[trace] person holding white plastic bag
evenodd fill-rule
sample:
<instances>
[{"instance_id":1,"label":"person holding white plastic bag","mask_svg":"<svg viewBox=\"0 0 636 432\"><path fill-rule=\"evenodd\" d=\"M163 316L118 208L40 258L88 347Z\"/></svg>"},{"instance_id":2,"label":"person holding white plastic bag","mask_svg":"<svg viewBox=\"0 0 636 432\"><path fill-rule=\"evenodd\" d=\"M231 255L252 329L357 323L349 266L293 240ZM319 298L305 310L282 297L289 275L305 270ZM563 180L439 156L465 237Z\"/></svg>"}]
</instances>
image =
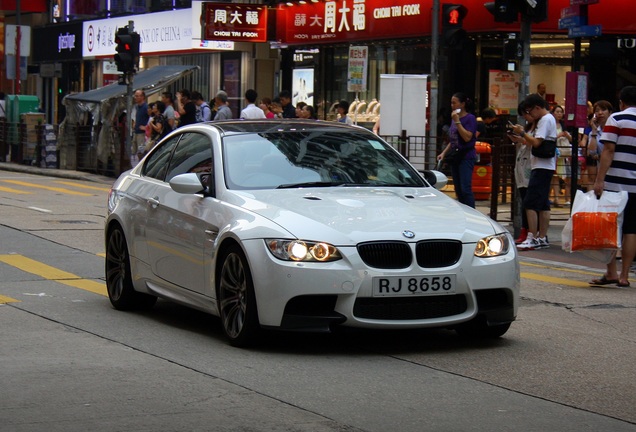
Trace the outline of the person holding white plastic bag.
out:
<instances>
[{"instance_id":1,"label":"person holding white plastic bag","mask_svg":"<svg viewBox=\"0 0 636 432\"><path fill-rule=\"evenodd\" d=\"M622 257L621 273L617 275L616 262L615 258L607 266L607 273L599 280L616 280L617 287L629 287L629 271L636 252L636 86L627 86L622 89L619 96L619 106L621 111L611 115L605 125L600 140L603 144L603 150L601 156L596 180L594 184L594 191L599 198L605 191L628 191L628 200L624 212L622 230L623 234L621 251Z\"/></svg>"}]
</instances>

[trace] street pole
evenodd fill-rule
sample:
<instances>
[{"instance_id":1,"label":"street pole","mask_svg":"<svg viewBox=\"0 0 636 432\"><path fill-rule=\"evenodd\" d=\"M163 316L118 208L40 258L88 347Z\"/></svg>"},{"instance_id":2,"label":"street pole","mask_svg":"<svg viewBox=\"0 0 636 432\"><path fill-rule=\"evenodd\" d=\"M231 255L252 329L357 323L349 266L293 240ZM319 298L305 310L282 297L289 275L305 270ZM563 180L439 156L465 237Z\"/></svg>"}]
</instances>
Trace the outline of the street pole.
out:
<instances>
[{"instance_id":1,"label":"street pole","mask_svg":"<svg viewBox=\"0 0 636 432\"><path fill-rule=\"evenodd\" d=\"M439 51L438 47L439 43L439 26L440 0L433 0L432 19L431 47L430 96L429 104L430 114L428 159L432 167L434 167L437 154L437 122L438 100L438 57Z\"/></svg>"},{"instance_id":2,"label":"street pole","mask_svg":"<svg viewBox=\"0 0 636 432\"><path fill-rule=\"evenodd\" d=\"M20 0L16 0L16 34L15 41L16 51L15 49L16 57L16 72L14 84L15 94L18 95L21 93L21 81L20 83L21 75L21 54L20 50L21 38L21 18L20 11L21 9Z\"/></svg>"},{"instance_id":3,"label":"street pole","mask_svg":"<svg viewBox=\"0 0 636 432\"><path fill-rule=\"evenodd\" d=\"M132 158L131 150L132 148L132 137L134 133L132 126L133 122L132 115L132 107L133 85L134 71L130 71L124 73L127 85L127 121L127 126L126 147L126 152L129 157L129 162ZM134 31L134 21L130 20L128 23L128 32L131 33Z\"/></svg>"}]
</instances>

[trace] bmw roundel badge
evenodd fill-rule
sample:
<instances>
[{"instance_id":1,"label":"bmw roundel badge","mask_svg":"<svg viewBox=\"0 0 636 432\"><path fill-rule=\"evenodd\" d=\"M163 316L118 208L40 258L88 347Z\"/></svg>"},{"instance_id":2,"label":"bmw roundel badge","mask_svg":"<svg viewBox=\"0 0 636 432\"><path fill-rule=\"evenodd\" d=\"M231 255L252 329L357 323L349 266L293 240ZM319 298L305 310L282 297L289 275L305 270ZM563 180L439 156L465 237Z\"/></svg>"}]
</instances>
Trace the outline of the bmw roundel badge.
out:
<instances>
[{"instance_id":1,"label":"bmw roundel badge","mask_svg":"<svg viewBox=\"0 0 636 432\"><path fill-rule=\"evenodd\" d=\"M404 230L402 233L403 236L410 239L415 237L415 233L412 231L408 230Z\"/></svg>"}]
</instances>

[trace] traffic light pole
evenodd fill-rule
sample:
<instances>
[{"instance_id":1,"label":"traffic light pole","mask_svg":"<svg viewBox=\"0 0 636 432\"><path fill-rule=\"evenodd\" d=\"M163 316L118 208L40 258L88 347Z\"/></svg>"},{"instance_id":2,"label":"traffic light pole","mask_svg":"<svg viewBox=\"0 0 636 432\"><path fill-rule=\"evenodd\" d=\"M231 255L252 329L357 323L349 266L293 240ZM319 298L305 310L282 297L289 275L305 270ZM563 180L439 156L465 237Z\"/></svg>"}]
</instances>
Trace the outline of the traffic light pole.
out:
<instances>
[{"instance_id":1,"label":"traffic light pole","mask_svg":"<svg viewBox=\"0 0 636 432\"><path fill-rule=\"evenodd\" d=\"M428 159L431 163L431 167L436 167L435 163L437 155L437 144L438 140L437 133L438 97L439 79L438 74L439 40L439 28L440 0L433 0L432 20L431 49L430 95L429 106L430 112L429 135Z\"/></svg>"},{"instance_id":2,"label":"traffic light pole","mask_svg":"<svg viewBox=\"0 0 636 432\"><path fill-rule=\"evenodd\" d=\"M132 147L132 137L134 133L132 126L133 122L132 113L132 105L133 85L133 81L134 73L128 72L124 75L127 82L127 92L126 99L127 97L126 106L127 112L126 121L127 125L126 144L126 153L130 162L132 157L131 151Z\"/></svg>"}]
</instances>

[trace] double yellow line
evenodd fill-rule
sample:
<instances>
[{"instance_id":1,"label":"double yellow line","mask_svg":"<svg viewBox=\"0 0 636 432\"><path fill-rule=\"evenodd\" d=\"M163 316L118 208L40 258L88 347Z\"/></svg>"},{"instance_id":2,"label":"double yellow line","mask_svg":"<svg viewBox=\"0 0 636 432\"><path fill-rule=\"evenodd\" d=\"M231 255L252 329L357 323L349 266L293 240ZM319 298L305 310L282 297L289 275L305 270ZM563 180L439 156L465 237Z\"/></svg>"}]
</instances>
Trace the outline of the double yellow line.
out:
<instances>
[{"instance_id":1,"label":"double yellow line","mask_svg":"<svg viewBox=\"0 0 636 432\"><path fill-rule=\"evenodd\" d=\"M82 278L76 275L45 264L21 255L15 254L0 255L0 262L10 265L25 272L36 275L48 280L52 280L62 284L94 293L104 296L107 296L105 283ZM0 296L0 303L16 302L19 301L5 296Z\"/></svg>"}]
</instances>

